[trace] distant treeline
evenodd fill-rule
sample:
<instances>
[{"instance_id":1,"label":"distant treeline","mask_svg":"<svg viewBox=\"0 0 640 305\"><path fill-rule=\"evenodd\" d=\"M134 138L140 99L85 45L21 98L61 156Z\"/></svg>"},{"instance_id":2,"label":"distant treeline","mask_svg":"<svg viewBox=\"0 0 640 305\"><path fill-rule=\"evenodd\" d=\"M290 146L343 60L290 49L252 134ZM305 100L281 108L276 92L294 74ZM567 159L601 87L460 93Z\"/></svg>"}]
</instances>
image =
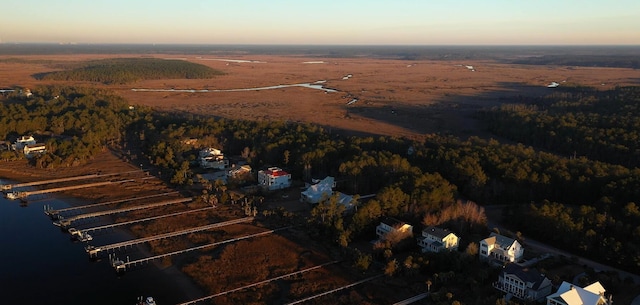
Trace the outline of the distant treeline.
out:
<instances>
[{"instance_id":1,"label":"distant treeline","mask_svg":"<svg viewBox=\"0 0 640 305\"><path fill-rule=\"evenodd\" d=\"M605 91L599 91L587 88L561 89L546 97L519 101L515 103L502 105L482 112L481 118L486 122L490 131L502 137L539 148L556 152L564 156L583 157L604 162L632 167L640 167L640 87L623 87Z\"/></svg>"},{"instance_id":2,"label":"distant treeline","mask_svg":"<svg viewBox=\"0 0 640 305\"><path fill-rule=\"evenodd\" d=\"M108 84L124 84L144 80L167 79L208 79L224 73L206 66L182 60L169 60L150 58L123 58L121 59L110 59L91 61L81 67L70 70L39 74L33 77L46 80L83 81L98 82Z\"/></svg>"},{"instance_id":3,"label":"distant treeline","mask_svg":"<svg viewBox=\"0 0 640 305\"><path fill-rule=\"evenodd\" d=\"M633 68L634 69L640 69L640 56L636 55L545 55L537 57L529 57L512 61L515 64L540 65L574 66L593 67Z\"/></svg>"}]
</instances>

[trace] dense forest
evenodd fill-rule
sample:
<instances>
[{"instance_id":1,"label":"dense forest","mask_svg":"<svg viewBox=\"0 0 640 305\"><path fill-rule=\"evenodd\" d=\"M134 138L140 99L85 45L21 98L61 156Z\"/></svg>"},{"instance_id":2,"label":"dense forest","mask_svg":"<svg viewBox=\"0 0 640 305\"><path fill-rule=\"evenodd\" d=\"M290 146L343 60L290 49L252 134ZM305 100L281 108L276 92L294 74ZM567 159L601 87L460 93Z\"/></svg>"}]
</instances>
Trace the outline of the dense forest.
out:
<instances>
[{"instance_id":1,"label":"dense forest","mask_svg":"<svg viewBox=\"0 0 640 305\"><path fill-rule=\"evenodd\" d=\"M225 120L156 112L143 108L131 107L119 97L94 89L58 87L40 87L33 90L35 97L27 101L4 102L0 104L0 136L8 139L30 133L48 136L49 153L34 159L34 166L68 166L90 157L103 148L116 143L122 147L138 147L141 152L139 156L160 170L160 177L175 185L194 184L194 162L199 148L210 146L222 149L226 155L242 155L255 170L269 166L282 166L297 179L322 178L329 174L341 181L340 190L349 194L376 194L373 199L361 202L356 199L357 209L345 217L343 205L337 204L337 198L328 198L313 208L310 232L344 247L357 240L368 240L382 216L393 216L417 224L440 225L454 229L464 237L486 234L486 220L482 216L482 205L506 205L505 219L515 231L605 263L639 273L640 269L640 173L638 166L638 107L640 92L639 88L620 88L601 92L584 87L558 91L546 98L517 100L512 104L483 111L479 115L495 133L521 144L505 144L493 139L467 138L432 135L420 141L389 137L348 137L311 124ZM193 138L198 139L197 145L187 144ZM462 203L469 199L478 204Z\"/></svg>"},{"instance_id":2,"label":"dense forest","mask_svg":"<svg viewBox=\"0 0 640 305\"><path fill-rule=\"evenodd\" d=\"M109 59L90 61L80 67L69 70L59 71L36 75L36 78L47 80L82 81L97 82L108 84L122 84L131 83L142 80L169 79L209 79L224 73L206 66L182 60L170 60L151 58L120 58L118 59Z\"/></svg>"}]
</instances>

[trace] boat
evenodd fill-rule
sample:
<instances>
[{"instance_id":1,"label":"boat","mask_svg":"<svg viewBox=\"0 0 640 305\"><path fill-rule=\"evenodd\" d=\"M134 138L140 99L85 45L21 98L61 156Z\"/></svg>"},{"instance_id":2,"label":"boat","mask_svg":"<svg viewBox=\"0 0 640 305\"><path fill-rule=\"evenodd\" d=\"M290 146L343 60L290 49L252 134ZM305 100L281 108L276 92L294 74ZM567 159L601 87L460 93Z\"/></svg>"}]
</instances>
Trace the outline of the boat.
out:
<instances>
[{"instance_id":1,"label":"boat","mask_svg":"<svg viewBox=\"0 0 640 305\"><path fill-rule=\"evenodd\" d=\"M156 303L153 297L149 297L145 298L143 297L139 297L137 302L136 305L156 305Z\"/></svg>"},{"instance_id":2,"label":"boat","mask_svg":"<svg viewBox=\"0 0 640 305\"><path fill-rule=\"evenodd\" d=\"M18 192L9 192L5 194L6 198L9 199L13 200L21 198L20 197Z\"/></svg>"},{"instance_id":3,"label":"boat","mask_svg":"<svg viewBox=\"0 0 640 305\"><path fill-rule=\"evenodd\" d=\"M549 88L555 88L559 86L560 84L556 82L552 82L548 85L546 86Z\"/></svg>"}]
</instances>

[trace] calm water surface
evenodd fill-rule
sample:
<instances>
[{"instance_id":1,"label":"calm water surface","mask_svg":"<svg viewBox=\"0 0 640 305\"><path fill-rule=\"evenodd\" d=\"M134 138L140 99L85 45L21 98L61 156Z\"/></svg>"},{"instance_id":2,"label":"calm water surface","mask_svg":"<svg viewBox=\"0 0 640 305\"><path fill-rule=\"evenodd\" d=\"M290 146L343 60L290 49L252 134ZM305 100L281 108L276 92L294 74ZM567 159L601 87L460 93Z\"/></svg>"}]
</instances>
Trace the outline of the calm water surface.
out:
<instances>
[{"instance_id":1,"label":"calm water surface","mask_svg":"<svg viewBox=\"0 0 640 305\"><path fill-rule=\"evenodd\" d=\"M19 201L14 201L1 197L0 202L0 261L3 265L0 269L0 304L7 305L54 304L77 305L96 304L135 304L137 296L153 296L159 305L173 304L188 301L184 295L172 282L172 278L151 265L127 273L123 276L118 276L108 263L108 258L104 258L100 261L91 261L84 250L84 243L72 242L69 235L53 225L51 220L43 213L43 205L49 205L56 209L70 207L63 199L46 199L33 202L22 208ZM123 234L114 233L96 236L91 244L100 245L131 239ZM1 185L9 182L0 180ZM139 256L139 252L130 255ZM124 253L121 258L127 257Z\"/></svg>"}]
</instances>

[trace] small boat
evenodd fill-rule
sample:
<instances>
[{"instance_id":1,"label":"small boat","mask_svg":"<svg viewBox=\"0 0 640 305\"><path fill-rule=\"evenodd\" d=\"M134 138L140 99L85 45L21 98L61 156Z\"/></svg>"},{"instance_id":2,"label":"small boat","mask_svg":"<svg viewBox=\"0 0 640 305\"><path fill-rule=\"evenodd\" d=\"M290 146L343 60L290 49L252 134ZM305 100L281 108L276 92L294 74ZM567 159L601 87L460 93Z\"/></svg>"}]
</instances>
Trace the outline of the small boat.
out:
<instances>
[{"instance_id":1,"label":"small boat","mask_svg":"<svg viewBox=\"0 0 640 305\"><path fill-rule=\"evenodd\" d=\"M153 297L149 297L145 298L143 297L139 297L137 302L136 305L156 305L156 303Z\"/></svg>"},{"instance_id":2,"label":"small boat","mask_svg":"<svg viewBox=\"0 0 640 305\"><path fill-rule=\"evenodd\" d=\"M559 86L560 84L556 82L553 82L548 85L546 86L549 88L555 88Z\"/></svg>"},{"instance_id":3,"label":"small boat","mask_svg":"<svg viewBox=\"0 0 640 305\"><path fill-rule=\"evenodd\" d=\"M18 193L19 192L9 192L5 194L5 195L7 199L16 200L14 199L19 199L20 197Z\"/></svg>"}]
</instances>

